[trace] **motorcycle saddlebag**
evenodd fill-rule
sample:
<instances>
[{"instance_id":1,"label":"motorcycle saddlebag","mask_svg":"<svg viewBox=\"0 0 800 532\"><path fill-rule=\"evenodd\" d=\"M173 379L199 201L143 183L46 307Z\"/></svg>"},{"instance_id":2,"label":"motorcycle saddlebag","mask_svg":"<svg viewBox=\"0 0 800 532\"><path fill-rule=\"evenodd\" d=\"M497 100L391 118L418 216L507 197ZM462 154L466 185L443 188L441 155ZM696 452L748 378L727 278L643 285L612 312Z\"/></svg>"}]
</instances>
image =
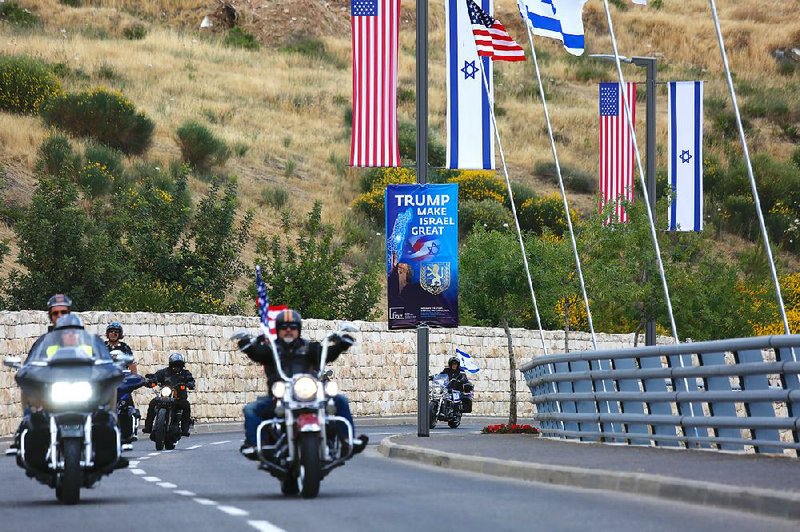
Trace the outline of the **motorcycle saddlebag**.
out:
<instances>
[{"instance_id":1,"label":"motorcycle saddlebag","mask_svg":"<svg viewBox=\"0 0 800 532\"><path fill-rule=\"evenodd\" d=\"M471 413L472 411L472 399L468 397L462 397L462 412L465 413Z\"/></svg>"}]
</instances>

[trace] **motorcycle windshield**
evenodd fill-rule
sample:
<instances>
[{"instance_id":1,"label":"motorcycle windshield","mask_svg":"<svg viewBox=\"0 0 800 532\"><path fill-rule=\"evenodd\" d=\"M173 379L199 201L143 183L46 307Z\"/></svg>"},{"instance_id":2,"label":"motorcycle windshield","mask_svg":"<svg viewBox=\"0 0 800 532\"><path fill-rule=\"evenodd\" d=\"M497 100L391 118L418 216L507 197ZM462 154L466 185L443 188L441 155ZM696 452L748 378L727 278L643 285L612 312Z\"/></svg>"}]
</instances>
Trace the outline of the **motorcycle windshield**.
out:
<instances>
[{"instance_id":1,"label":"motorcycle windshield","mask_svg":"<svg viewBox=\"0 0 800 532\"><path fill-rule=\"evenodd\" d=\"M100 337L81 329L63 329L49 332L30 354L26 361L26 366L31 364L41 366L71 365L92 364L106 362L111 363L112 361L109 351Z\"/></svg>"},{"instance_id":2,"label":"motorcycle windshield","mask_svg":"<svg viewBox=\"0 0 800 532\"><path fill-rule=\"evenodd\" d=\"M448 375L443 373L444 374L439 374L434 376L433 381L436 384L442 386L447 386L447 385L449 381L449 377Z\"/></svg>"}]
</instances>

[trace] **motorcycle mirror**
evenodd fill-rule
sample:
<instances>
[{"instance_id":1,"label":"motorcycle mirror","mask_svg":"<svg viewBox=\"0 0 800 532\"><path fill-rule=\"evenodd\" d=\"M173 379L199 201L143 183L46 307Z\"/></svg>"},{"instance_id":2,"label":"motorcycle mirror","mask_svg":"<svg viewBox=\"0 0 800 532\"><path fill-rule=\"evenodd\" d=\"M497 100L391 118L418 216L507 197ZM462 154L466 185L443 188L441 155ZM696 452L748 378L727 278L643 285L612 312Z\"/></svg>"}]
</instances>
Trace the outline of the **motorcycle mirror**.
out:
<instances>
[{"instance_id":1,"label":"motorcycle mirror","mask_svg":"<svg viewBox=\"0 0 800 532\"><path fill-rule=\"evenodd\" d=\"M123 352L119 350L114 350L110 352L114 361L121 366L125 366L130 364L134 362L134 357Z\"/></svg>"},{"instance_id":2,"label":"motorcycle mirror","mask_svg":"<svg viewBox=\"0 0 800 532\"><path fill-rule=\"evenodd\" d=\"M18 369L22 367L21 358L16 356L8 356L4 357L3 365L13 368Z\"/></svg>"},{"instance_id":3,"label":"motorcycle mirror","mask_svg":"<svg viewBox=\"0 0 800 532\"><path fill-rule=\"evenodd\" d=\"M333 375L333 371L332 370L328 370L325 372L325 376L330 377L334 376Z\"/></svg>"},{"instance_id":4,"label":"motorcycle mirror","mask_svg":"<svg viewBox=\"0 0 800 532\"><path fill-rule=\"evenodd\" d=\"M342 332L358 332L359 328L353 323L348 321L344 321L338 329Z\"/></svg>"},{"instance_id":5,"label":"motorcycle mirror","mask_svg":"<svg viewBox=\"0 0 800 532\"><path fill-rule=\"evenodd\" d=\"M235 341L237 341L250 336L246 331L239 331L235 333L230 337L230 340Z\"/></svg>"}]
</instances>

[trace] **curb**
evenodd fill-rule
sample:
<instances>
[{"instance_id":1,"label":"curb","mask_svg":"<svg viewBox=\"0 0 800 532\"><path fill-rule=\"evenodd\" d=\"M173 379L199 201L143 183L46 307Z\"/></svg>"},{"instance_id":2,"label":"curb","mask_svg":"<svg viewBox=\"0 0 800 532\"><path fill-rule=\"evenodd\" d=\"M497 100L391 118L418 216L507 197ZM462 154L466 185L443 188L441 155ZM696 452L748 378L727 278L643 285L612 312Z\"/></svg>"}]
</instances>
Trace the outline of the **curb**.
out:
<instances>
[{"instance_id":1,"label":"curb","mask_svg":"<svg viewBox=\"0 0 800 532\"><path fill-rule=\"evenodd\" d=\"M519 480L597 490L606 490L655 497L692 504L736 510L793 520L800 520L800 495L758 488L742 488L714 483L690 480L684 480L657 475L577 468L454 454L413 446L396 444L392 440L398 436L390 436L379 442L378 451L386 457L415 461L433 466Z\"/></svg>"}]
</instances>

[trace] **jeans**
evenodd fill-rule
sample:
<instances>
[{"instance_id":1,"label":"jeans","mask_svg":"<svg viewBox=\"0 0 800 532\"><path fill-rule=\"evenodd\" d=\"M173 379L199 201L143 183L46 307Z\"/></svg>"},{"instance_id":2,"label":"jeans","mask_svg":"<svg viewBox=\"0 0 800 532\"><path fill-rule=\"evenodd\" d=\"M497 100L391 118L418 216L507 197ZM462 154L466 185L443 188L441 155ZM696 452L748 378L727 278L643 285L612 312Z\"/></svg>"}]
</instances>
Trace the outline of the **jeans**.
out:
<instances>
[{"instance_id":1,"label":"jeans","mask_svg":"<svg viewBox=\"0 0 800 532\"><path fill-rule=\"evenodd\" d=\"M258 426L265 419L275 418L274 402L273 398L269 396L263 396L258 398L253 402L248 404L243 408L245 429L245 445L255 445ZM355 433L354 422L347 398L342 394L337 394L333 399L336 409L337 414L349 421ZM342 423L337 423L337 429L341 437L345 439L349 436L346 425Z\"/></svg>"}]
</instances>

